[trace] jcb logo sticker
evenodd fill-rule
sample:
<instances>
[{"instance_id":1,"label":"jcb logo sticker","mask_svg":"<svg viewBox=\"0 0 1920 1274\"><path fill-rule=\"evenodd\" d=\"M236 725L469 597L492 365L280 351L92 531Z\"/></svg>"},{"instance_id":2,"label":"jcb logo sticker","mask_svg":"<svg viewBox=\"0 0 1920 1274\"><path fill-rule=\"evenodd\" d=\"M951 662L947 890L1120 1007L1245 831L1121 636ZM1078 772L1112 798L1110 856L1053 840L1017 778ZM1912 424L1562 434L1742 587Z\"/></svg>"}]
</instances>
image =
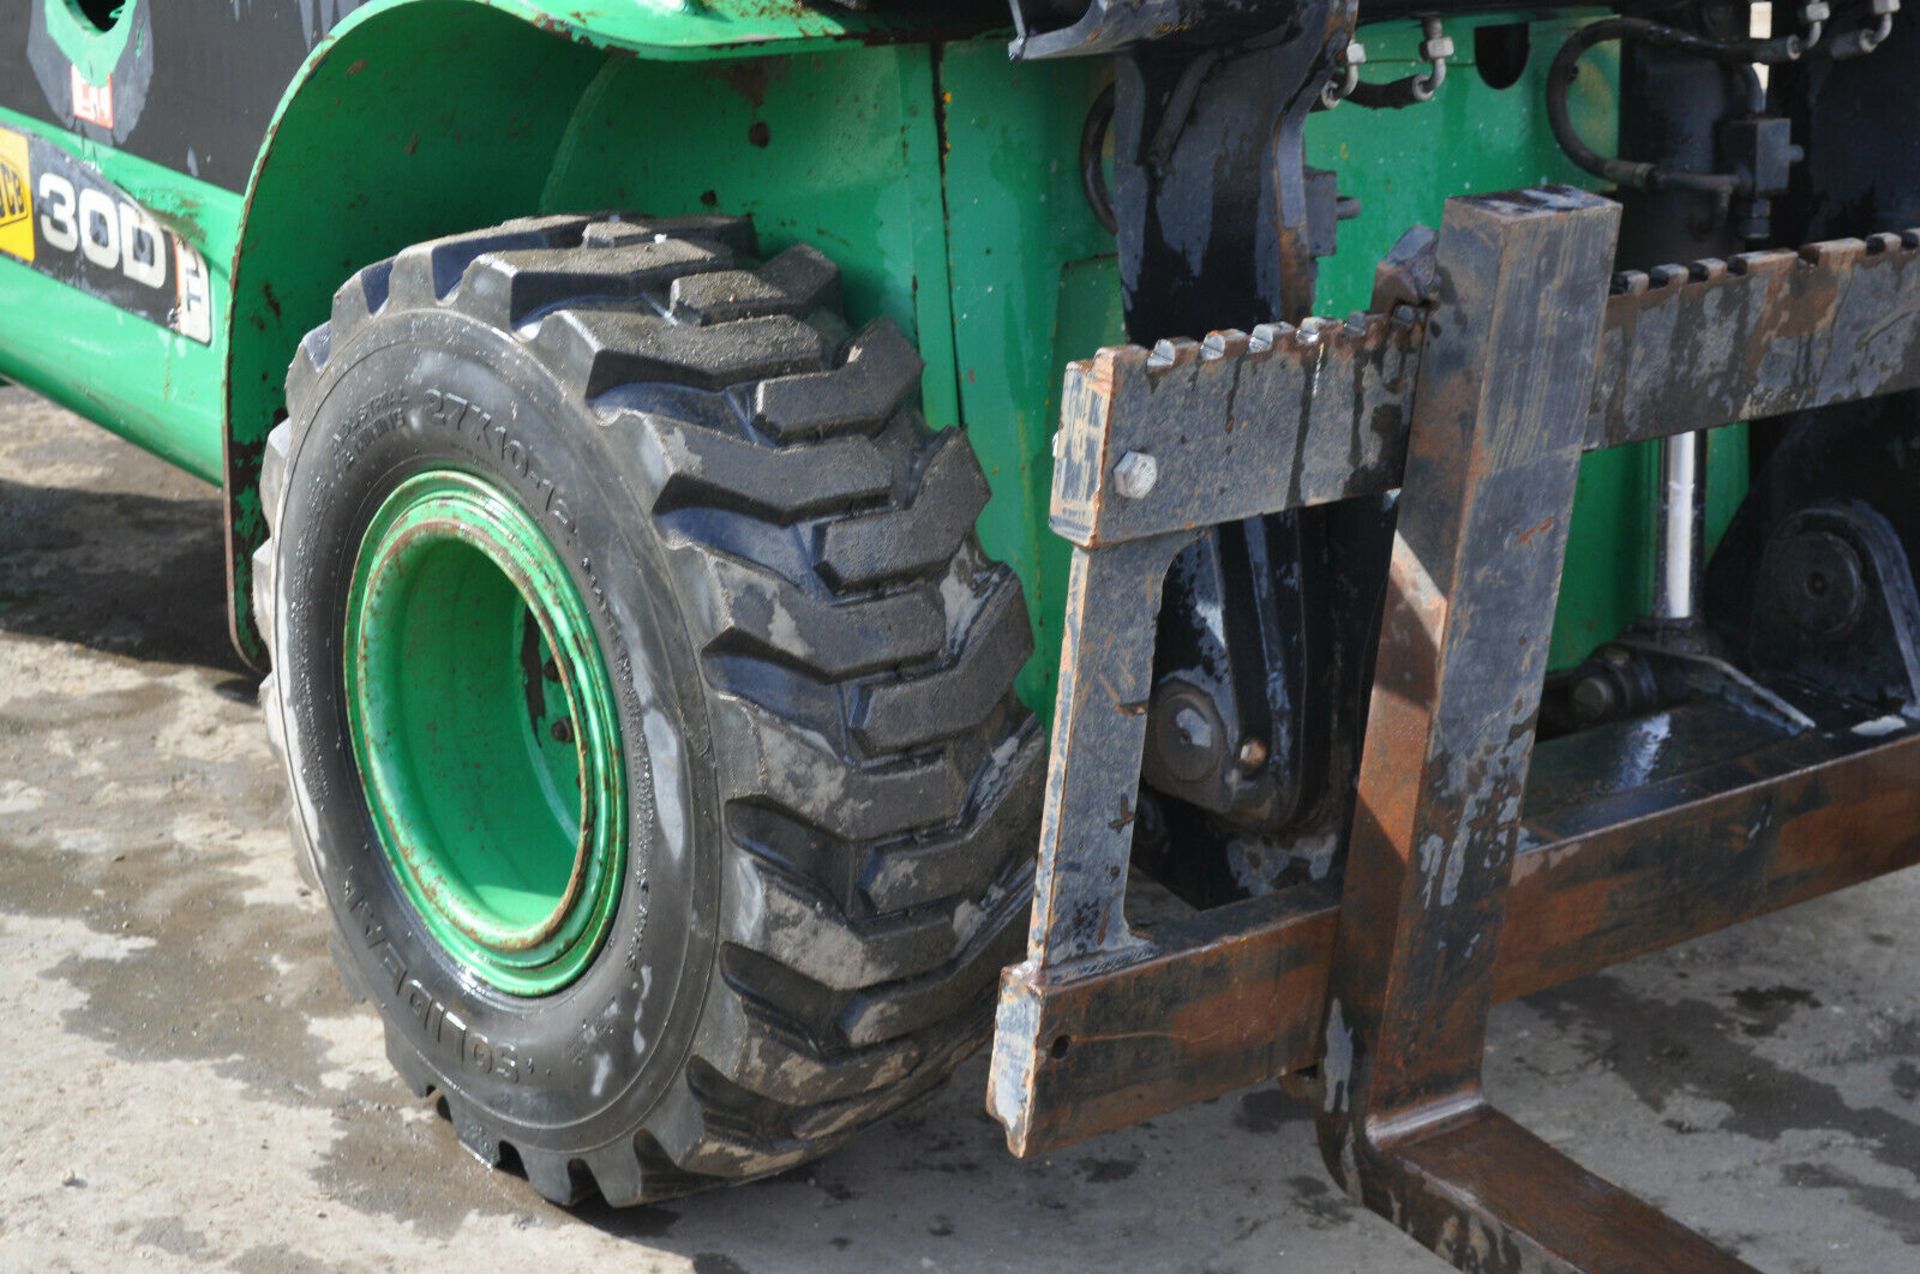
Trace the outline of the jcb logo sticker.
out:
<instances>
[{"instance_id":1,"label":"jcb logo sticker","mask_svg":"<svg viewBox=\"0 0 1920 1274\"><path fill-rule=\"evenodd\" d=\"M72 113L76 119L110 130L114 127L113 91L111 77L102 85L97 86L90 83L76 66L71 67L70 81Z\"/></svg>"},{"instance_id":2,"label":"jcb logo sticker","mask_svg":"<svg viewBox=\"0 0 1920 1274\"><path fill-rule=\"evenodd\" d=\"M0 251L30 263L35 258L35 238L33 228L33 208L27 139L20 135L0 129Z\"/></svg>"}]
</instances>

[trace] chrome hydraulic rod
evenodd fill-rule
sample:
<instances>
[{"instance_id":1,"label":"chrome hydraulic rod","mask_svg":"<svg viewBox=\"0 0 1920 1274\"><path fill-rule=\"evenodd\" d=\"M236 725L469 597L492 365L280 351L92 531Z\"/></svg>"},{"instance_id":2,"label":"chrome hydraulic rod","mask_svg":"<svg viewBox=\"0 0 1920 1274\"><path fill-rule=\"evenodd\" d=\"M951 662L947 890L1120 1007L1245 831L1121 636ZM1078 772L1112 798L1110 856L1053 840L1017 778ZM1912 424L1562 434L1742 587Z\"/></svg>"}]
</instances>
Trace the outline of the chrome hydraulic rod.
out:
<instances>
[{"instance_id":1,"label":"chrome hydraulic rod","mask_svg":"<svg viewBox=\"0 0 1920 1274\"><path fill-rule=\"evenodd\" d=\"M1693 621L1697 616L1697 592L1703 557L1706 439L1704 433L1695 431L1663 438L1660 453L1661 475L1653 616L1658 621L1673 623Z\"/></svg>"}]
</instances>

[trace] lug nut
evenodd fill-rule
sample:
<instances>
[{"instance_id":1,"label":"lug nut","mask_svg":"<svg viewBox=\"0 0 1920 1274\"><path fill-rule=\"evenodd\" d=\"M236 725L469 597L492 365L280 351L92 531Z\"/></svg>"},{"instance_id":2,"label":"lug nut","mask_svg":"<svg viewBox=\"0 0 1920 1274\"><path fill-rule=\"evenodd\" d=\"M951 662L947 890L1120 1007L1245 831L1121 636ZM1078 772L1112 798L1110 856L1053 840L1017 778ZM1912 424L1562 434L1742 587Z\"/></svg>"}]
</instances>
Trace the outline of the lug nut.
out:
<instances>
[{"instance_id":1,"label":"lug nut","mask_svg":"<svg viewBox=\"0 0 1920 1274\"><path fill-rule=\"evenodd\" d=\"M1250 736L1242 741L1237 752L1238 764L1243 773L1250 775L1256 773L1266 765L1269 759L1269 750L1265 742L1259 738Z\"/></svg>"},{"instance_id":2,"label":"lug nut","mask_svg":"<svg viewBox=\"0 0 1920 1274\"><path fill-rule=\"evenodd\" d=\"M550 728L551 737L557 742L564 744L572 743L574 737L573 728L570 721L564 718L555 721Z\"/></svg>"}]
</instances>

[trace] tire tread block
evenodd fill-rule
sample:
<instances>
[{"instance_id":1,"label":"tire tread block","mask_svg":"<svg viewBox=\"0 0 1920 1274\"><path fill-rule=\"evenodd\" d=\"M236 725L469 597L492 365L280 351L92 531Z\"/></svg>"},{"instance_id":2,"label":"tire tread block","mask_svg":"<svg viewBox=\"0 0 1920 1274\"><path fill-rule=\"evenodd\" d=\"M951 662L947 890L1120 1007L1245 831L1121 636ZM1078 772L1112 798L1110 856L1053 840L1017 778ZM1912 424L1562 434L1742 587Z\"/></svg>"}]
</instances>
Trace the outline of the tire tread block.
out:
<instances>
[{"instance_id":1,"label":"tire tread block","mask_svg":"<svg viewBox=\"0 0 1920 1274\"><path fill-rule=\"evenodd\" d=\"M387 287L391 298L411 306L426 306L448 299L458 287L472 262L483 255L509 251L578 246L588 221L581 216L561 215L518 219L491 228L442 237L405 248L392 259Z\"/></svg>"},{"instance_id":2,"label":"tire tread block","mask_svg":"<svg viewBox=\"0 0 1920 1274\"><path fill-rule=\"evenodd\" d=\"M329 355L335 343L345 340L362 325L383 311L390 297L394 260L386 259L359 270L337 289L332 300L329 324L324 326L327 332L326 345ZM290 381L288 388L289 404L300 400L301 388Z\"/></svg>"},{"instance_id":3,"label":"tire tread block","mask_svg":"<svg viewBox=\"0 0 1920 1274\"><path fill-rule=\"evenodd\" d=\"M564 1208L584 1200L596 1188L585 1162L575 1157L516 1144L514 1148L529 1184L548 1202Z\"/></svg>"},{"instance_id":4,"label":"tire tread block","mask_svg":"<svg viewBox=\"0 0 1920 1274\"><path fill-rule=\"evenodd\" d=\"M750 319L733 324L702 328L676 325L661 317L614 310L561 310L543 319L533 340L534 348L565 377L572 392L591 400L618 386L640 382L667 383L711 390L816 368L824 357L824 338L807 324L787 316Z\"/></svg>"},{"instance_id":5,"label":"tire tread block","mask_svg":"<svg viewBox=\"0 0 1920 1274\"><path fill-rule=\"evenodd\" d=\"M728 270L683 277L673 283L670 295L671 315L678 320L703 325L771 314L803 315L823 306L838 306L840 271L830 259L809 245L795 245L756 270Z\"/></svg>"},{"instance_id":6,"label":"tire tread block","mask_svg":"<svg viewBox=\"0 0 1920 1274\"><path fill-rule=\"evenodd\" d=\"M847 841L869 841L898 836L922 826L947 824L960 812L967 786L950 756L940 754L872 770L841 758L820 741L741 700L714 714L715 746L739 759L738 772L750 780L724 795L736 799L762 800Z\"/></svg>"},{"instance_id":7,"label":"tire tread block","mask_svg":"<svg viewBox=\"0 0 1920 1274\"><path fill-rule=\"evenodd\" d=\"M261 470L258 489L263 514L270 531L277 527L285 496L292 438L292 425L284 420L270 431L263 445Z\"/></svg>"},{"instance_id":8,"label":"tire tread block","mask_svg":"<svg viewBox=\"0 0 1920 1274\"><path fill-rule=\"evenodd\" d=\"M1016 961L1025 948L1025 920L1031 900L1032 874L1029 865L1018 881L1008 887L991 906L983 909L982 920L965 950L944 969L922 978L882 987L855 995L841 1015L840 1026L845 1038L857 1048L932 1028L991 999L1001 968Z\"/></svg>"},{"instance_id":9,"label":"tire tread block","mask_svg":"<svg viewBox=\"0 0 1920 1274\"><path fill-rule=\"evenodd\" d=\"M941 610L926 588L911 590L853 604L837 605L806 593L783 578L730 558L707 557L698 564L709 577L702 610L689 616L708 649L750 653L780 660L825 680L839 680L925 660L939 653L945 640Z\"/></svg>"},{"instance_id":10,"label":"tire tread block","mask_svg":"<svg viewBox=\"0 0 1920 1274\"><path fill-rule=\"evenodd\" d=\"M852 990L932 971L952 956L956 944L954 915L936 909L853 922L827 899L802 889L755 858L735 857L730 882L736 891L725 939L768 956L797 973L833 990Z\"/></svg>"},{"instance_id":11,"label":"tire tread block","mask_svg":"<svg viewBox=\"0 0 1920 1274\"><path fill-rule=\"evenodd\" d=\"M616 1208L638 1205L656 1196L649 1193L639 1154L629 1138L589 1152L582 1157L600 1195L608 1205Z\"/></svg>"},{"instance_id":12,"label":"tire tread block","mask_svg":"<svg viewBox=\"0 0 1920 1274\"><path fill-rule=\"evenodd\" d=\"M694 1051L703 1061L745 1091L772 1101L793 1105L853 1097L898 1083L913 1072L922 1055L921 1045L913 1039L894 1040L868 1049L826 1052L804 1037L797 1027L779 1022L779 1011L744 995L736 994L715 999Z\"/></svg>"},{"instance_id":13,"label":"tire tread block","mask_svg":"<svg viewBox=\"0 0 1920 1274\"><path fill-rule=\"evenodd\" d=\"M1009 571L999 576L960 645L959 654L951 663L930 673L867 686L856 711L856 736L870 752L903 750L975 728L1006 695L1016 671L1024 665L1034 646L1019 581Z\"/></svg>"},{"instance_id":14,"label":"tire tread block","mask_svg":"<svg viewBox=\"0 0 1920 1274\"><path fill-rule=\"evenodd\" d=\"M469 263L459 286L461 310L502 327L516 327L538 312L563 303L640 300L653 293L664 293L677 279L698 271L725 269L733 263L733 256L714 246L683 239L652 239L590 252L561 248L525 248L488 252Z\"/></svg>"},{"instance_id":15,"label":"tire tread block","mask_svg":"<svg viewBox=\"0 0 1920 1274\"><path fill-rule=\"evenodd\" d=\"M775 450L659 414L626 412L636 427L656 515L688 507L721 507L784 525L804 518L857 507L887 498L894 478L887 457L867 438L845 438L803 449Z\"/></svg>"},{"instance_id":16,"label":"tire tread block","mask_svg":"<svg viewBox=\"0 0 1920 1274\"><path fill-rule=\"evenodd\" d=\"M1024 733L1015 737L1008 759L983 778L971 814L959 830L871 850L860 884L876 911L889 912L954 897L979 898L1003 869L1010 847L1017 853L1038 844L1040 803L1046 776L1046 738L1036 723L1030 722Z\"/></svg>"},{"instance_id":17,"label":"tire tread block","mask_svg":"<svg viewBox=\"0 0 1920 1274\"><path fill-rule=\"evenodd\" d=\"M915 1081L895 1090L816 1104L797 1114L791 1123L792 1136L808 1141L842 1140L901 1109L924 1093L980 1046L989 1022L985 1013L978 1015L976 1030L952 1031L936 1050L930 1050Z\"/></svg>"},{"instance_id":18,"label":"tire tread block","mask_svg":"<svg viewBox=\"0 0 1920 1274\"><path fill-rule=\"evenodd\" d=\"M785 376L759 385L754 396L754 423L781 443L854 431L877 429L889 420L900 403L918 386L924 364L915 348L891 320L882 319L870 324L850 340L843 364L830 370Z\"/></svg>"},{"instance_id":19,"label":"tire tread block","mask_svg":"<svg viewBox=\"0 0 1920 1274\"><path fill-rule=\"evenodd\" d=\"M821 532L820 573L829 585L842 591L870 588L907 576L925 573L949 561L972 531L989 494L985 479L964 435L958 429L942 432L911 499L903 507L829 523Z\"/></svg>"}]
</instances>

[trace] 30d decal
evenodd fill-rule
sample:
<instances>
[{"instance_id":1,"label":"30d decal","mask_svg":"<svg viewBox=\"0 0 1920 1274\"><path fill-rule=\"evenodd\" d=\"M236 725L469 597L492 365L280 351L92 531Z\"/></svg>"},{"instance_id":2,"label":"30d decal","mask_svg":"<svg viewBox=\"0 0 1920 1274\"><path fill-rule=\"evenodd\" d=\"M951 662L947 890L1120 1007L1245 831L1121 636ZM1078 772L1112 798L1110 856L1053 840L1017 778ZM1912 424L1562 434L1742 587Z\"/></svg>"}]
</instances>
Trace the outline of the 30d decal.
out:
<instances>
[{"instance_id":1,"label":"30d decal","mask_svg":"<svg viewBox=\"0 0 1920 1274\"><path fill-rule=\"evenodd\" d=\"M84 292L201 343L212 343L213 309L211 280L202 254L98 172L57 147L39 139L0 129L0 251Z\"/></svg>"}]
</instances>

